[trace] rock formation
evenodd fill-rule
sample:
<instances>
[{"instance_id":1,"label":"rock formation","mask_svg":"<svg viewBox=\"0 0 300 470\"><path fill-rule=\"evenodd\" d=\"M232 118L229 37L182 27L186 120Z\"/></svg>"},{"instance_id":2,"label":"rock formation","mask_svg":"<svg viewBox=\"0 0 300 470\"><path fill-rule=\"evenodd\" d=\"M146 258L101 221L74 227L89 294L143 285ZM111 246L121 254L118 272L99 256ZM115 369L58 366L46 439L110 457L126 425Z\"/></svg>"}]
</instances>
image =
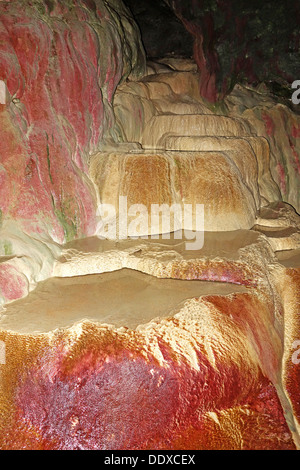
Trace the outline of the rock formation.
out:
<instances>
[{"instance_id":1,"label":"rock formation","mask_svg":"<svg viewBox=\"0 0 300 470\"><path fill-rule=\"evenodd\" d=\"M39 0L32 2L19 0L0 3L0 81L6 85L0 106L0 439L0 450L29 449L51 450L104 449L126 450L257 449L300 449L300 321L300 178L299 174L300 118L297 109L270 91L263 83L237 83L225 92L222 101L207 99L218 96L210 78L205 85L206 69L199 59L201 30L197 16L187 18L178 1L164 3L164 11L172 7L174 22L180 21L196 38L194 59L186 57L146 57L139 30L130 10L119 0ZM215 50L201 50L213 58ZM215 42L220 47L222 35Z\"/></svg>"}]
</instances>

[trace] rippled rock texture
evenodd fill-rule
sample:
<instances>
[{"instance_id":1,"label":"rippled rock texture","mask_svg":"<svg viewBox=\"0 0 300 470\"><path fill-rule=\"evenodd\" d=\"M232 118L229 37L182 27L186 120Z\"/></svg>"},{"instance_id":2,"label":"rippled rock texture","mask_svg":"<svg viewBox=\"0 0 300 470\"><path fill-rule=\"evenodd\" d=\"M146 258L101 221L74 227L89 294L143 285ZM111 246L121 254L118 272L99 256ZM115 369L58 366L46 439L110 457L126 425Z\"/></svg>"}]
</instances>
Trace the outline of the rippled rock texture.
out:
<instances>
[{"instance_id":1,"label":"rippled rock texture","mask_svg":"<svg viewBox=\"0 0 300 470\"><path fill-rule=\"evenodd\" d=\"M47 261L53 261L57 249L55 245L75 238L95 234L97 198L93 185L87 175L89 154L97 149L104 136L110 134L114 126L112 100L117 85L128 76L142 76L145 66L145 57L137 27L125 6L119 1L106 2L100 1L41 1L31 2L21 1L0 2L0 33L1 37L0 54L0 78L6 85L5 103L0 103L0 153L1 157L0 174L1 256L19 256L19 259L5 260L0 269L1 301L9 301L26 294L35 282L51 274ZM35 256L38 250L43 256Z\"/></svg>"},{"instance_id":2,"label":"rippled rock texture","mask_svg":"<svg viewBox=\"0 0 300 470\"><path fill-rule=\"evenodd\" d=\"M22 1L1 2L0 10L1 16L1 68L0 77L7 85L6 105L1 104L1 148L1 209L3 218L8 216L22 221L22 228L31 234L46 233L57 242L61 243L76 236L92 235L94 229L95 195L90 182L86 176L88 155L97 149L105 134L110 132L113 126L112 99L117 85L128 76L138 76L144 69L144 52L139 46L139 32L122 2L86 1L46 1L28 2Z\"/></svg>"},{"instance_id":3,"label":"rippled rock texture","mask_svg":"<svg viewBox=\"0 0 300 470\"><path fill-rule=\"evenodd\" d=\"M6 99L0 106L0 304L0 450L10 449L300 449L299 381L300 355L299 294L300 290L299 141L300 115L269 92L265 85L222 87L226 99L214 104L218 88L214 71L206 60L211 44L201 42L202 32L180 7L180 1L166 2L195 39L196 62L186 57L162 57L146 61L139 30L130 12L120 0L24 1L0 2L0 80L5 81ZM187 249L197 228L195 212L167 227L159 222L151 232L146 224L137 237L99 237L99 204L117 208L120 197L126 197L129 208L139 204L148 214L152 205L204 205L204 228L201 247ZM115 211L117 222L127 211Z\"/></svg>"}]
</instances>

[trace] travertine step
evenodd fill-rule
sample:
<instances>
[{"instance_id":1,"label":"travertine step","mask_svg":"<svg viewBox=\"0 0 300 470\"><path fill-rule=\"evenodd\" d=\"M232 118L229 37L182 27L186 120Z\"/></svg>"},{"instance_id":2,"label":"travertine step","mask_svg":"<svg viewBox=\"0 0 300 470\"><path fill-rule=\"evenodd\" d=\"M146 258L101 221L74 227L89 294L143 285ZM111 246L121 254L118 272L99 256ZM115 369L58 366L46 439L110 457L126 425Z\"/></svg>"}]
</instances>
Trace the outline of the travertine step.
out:
<instances>
[{"instance_id":1,"label":"travertine step","mask_svg":"<svg viewBox=\"0 0 300 470\"><path fill-rule=\"evenodd\" d=\"M233 293L240 293L248 291L245 287L226 283L213 283L202 281L189 281L169 279L161 279L130 269L122 269L117 271L103 274L79 276L70 278L54 278L41 282L34 291L25 298L9 304L0 314L0 328L26 334L39 333L44 333L62 328L71 327L78 322L87 320L102 324L107 324L134 329L139 325L145 324L157 318L166 318L179 312L185 301L205 295L227 295Z\"/></svg>"},{"instance_id":2,"label":"travertine step","mask_svg":"<svg viewBox=\"0 0 300 470\"><path fill-rule=\"evenodd\" d=\"M128 268L149 274L158 277L171 277L172 267L176 267L177 271L176 277L180 278L181 266L183 279L186 266L190 263L199 262L205 264L217 259L217 264L221 269L223 260L225 266L227 262L240 263L242 253L259 245L260 236L258 232L250 230L241 230L230 232L205 232L203 247L199 250L186 250L186 242L190 240L190 233L183 232L182 237L178 239L178 233L169 234L168 240L163 234L156 238L143 238L120 240L104 240L97 237L92 237L74 241L67 244L63 247L62 252L53 269L53 275L59 277L68 277L92 274L96 274ZM226 276L222 276L222 269L219 272L220 279L226 281ZM205 272L198 273L198 279Z\"/></svg>"},{"instance_id":3,"label":"travertine step","mask_svg":"<svg viewBox=\"0 0 300 470\"><path fill-rule=\"evenodd\" d=\"M300 218L294 208L288 204L283 202L276 202L278 203L273 203L261 208L257 215L257 224L253 228L268 237L269 242L274 251L291 250L295 250L300 248Z\"/></svg>"},{"instance_id":4,"label":"travertine step","mask_svg":"<svg viewBox=\"0 0 300 470\"><path fill-rule=\"evenodd\" d=\"M278 201L270 204L266 206L261 208L258 214L257 219L257 224L263 226L268 227L272 227L280 229L285 228L289 228L293 227L300 231L300 217L294 208L294 207L289 204L282 201Z\"/></svg>"},{"instance_id":5,"label":"travertine step","mask_svg":"<svg viewBox=\"0 0 300 470\"><path fill-rule=\"evenodd\" d=\"M240 137L250 135L250 131L245 123L237 119L223 116L207 114L185 115L161 114L151 118L146 127L141 138L141 144L146 149L164 149L166 139L170 136L233 136Z\"/></svg>"},{"instance_id":6,"label":"travertine step","mask_svg":"<svg viewBox=\"0 0 300 470\"><path fill-rule=\"evenodd\" d=\"M200 114L209 114L207 108L202 104L196 101L192 100L187 97L182 97L178 101L178 97L174 97L170 96L172 97L153 98L152 102L159 114L191 115Z\"/></svg>"},{"instance_id":7,"label":"travertine step","mask_svg":"<svg viewBox=\"0 0 300 470\"><path fill-rule=\"evenodd\" d=\"M294 250L300 248L300 231L293 227L285 228L268 227L264 226L257 225L252 228L263 234L268 237L268 241L272 247L273 251Z\"/></svg>"},{"instance_id":8,"label":"travertine step","mask_svg":"<svg viewBox=\"0 0 300 470\"><path fill-rule=\"evenodd\" d=\"M270 171L270 150L268 142L265 138L257 136L232 137L218 136L168 136L165 140L165 149L175 151L213 151L226 152L239 168L252 191L259 185L260 195L264 202L278 201L281 198L279 189L277 185L274 181Z\"/></svg>"},{"instance_id":9,"label":"travertine step","mask_svg":"<svg viewBox=\"0 0 300 470\"><path fill-rule=\"evenodd\" d=\"M165 58L157 59L158 64L164 64L175 71L179 71L192 72L197 73L198 69L196 62L192 59L173 57L169 57ZM151 61L149 65L153 65Z\"/></svg>"},{"instance_id":10,"label":"travertine step","mask_svg":"<svg viewBox=\"0 0 300 470\"><path fill-rule=\"evenodd\" d=\"M225 152L183 152L145 151L138 153L100 153L92 156L90 164L90 175L98 190L100 200L104 204L110 204L118 211L120 197L127 197L128 208L136 204L143 205L150 217L154 204L171 206L175 204L179 205L182 211L191 204L193 213L191 220L178 221L165 229L160 223L153 226L153 217L147 221L148 227L141 228L139 235L157 234L167 232L171 232L179 229L200 230L197 224L196 214L196 205L203 205L204 213L204 231L227 231L250 228L255 224L259 198L258 186L255 178L249 182L248 173L241 163L240 167ZM255 165L251 167L254 174L256 169Z\"/></svg>"},{"instance_id":11,"label":"travertine step","mask_svg":"<svg viewBox=\"0 0 300 470\"><path fill-rule=\"evenodd\" d=\"M299 249L278 251L277 254L277 258L279 262L283 265L288 268L296 268L300 269L300 247Z\"/></svg>"}]
</instances>

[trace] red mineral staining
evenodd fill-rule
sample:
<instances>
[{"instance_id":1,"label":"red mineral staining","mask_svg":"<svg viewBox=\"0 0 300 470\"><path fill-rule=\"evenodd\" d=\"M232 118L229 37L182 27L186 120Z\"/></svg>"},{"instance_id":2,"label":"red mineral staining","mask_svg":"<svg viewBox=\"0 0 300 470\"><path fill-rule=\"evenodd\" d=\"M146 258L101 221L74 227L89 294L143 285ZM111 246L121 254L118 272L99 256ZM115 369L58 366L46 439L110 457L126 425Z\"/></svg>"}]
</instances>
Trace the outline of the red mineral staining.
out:
<instances>
[{"instance_id":1,"label":"red mineral staining","mask_svg":"<svg viewBox=\"0 0 300 470\"><path fill-rule=\"evenodd\" d=\"M265 123L266 128L266 132L268 136L273 136L274 134L275 125L272 119L266 112L262 113L262 117Z\"/></svg>"},{"instance_id":2,"label":"red mineral staining","mask_svg":"<svg viewBox=\"0 0 300 470\"><path fill-rule=\"evenodd\" d=\"M3 214L22 219L36 219L36 226L47 224L56 241L61 243L75 236L92 235L95 229L95 198L94 189L85 176L89 153L96 150L104 134L114 124L110 117L111 112L103 101L106 93L109 104L124 71L123 48L117 28L106 34L106 46L103 50L103 24L97 29L92 26L95 21L100 23L100 8L96 10L95 3L89 2L93 9L83 9L79 2L71 11L61 2L56 1L46 6L45 14L21 1L11 3L2 2L0 7L1 67L0 79L4 80L11 98L19 100L18 106L12 100L8 107L1 112L1 140L0 148L2 164L7 172L1 175L3 181L0 192L5 191L5 197L1 197L1 209ZM28 157L35 161L37 170L35 179L28 163ZM111 16L103 5L105 12L104 22L112 22ZM57 15L65 16L66 21L61 21ZM19 107L17 120L15 106Z\"/></svg>"},{"instance_id":3,"label":"red mineral staining","mask_svg":"<svg viewBox=\"0 0 300 470\"><path fill-rule=\"evenodd\" d=\"M0 264L0 287L2 296L8 301L12 301L22 297L28 293L28 283L26 278L23 274L19 273L17 269L13 266L7 262Z\"/></svg>"},{"instance_id":4,"label":"red mineral staining","mask_svg":"<svg viewBox=\"0 0 300 470\"><path fill-rule=\"evenodd\" d=\"M184 355L175 350L167 338L157 334L147 348L142 334L137 332L117 333L90 325L84 328L84 332L79 341L67 337L56 340L56 344L49 345L40 350L37 362L25 362L14 391L13 406L14 412L12 421L6 427L0 438L1 449L10 448L74 450L83 449L120 449L125 450L154 449L189 449L222 448L231 437L223 420L232 412L231 426L236 427L238 439L230 445L247 449L272 448L290 449L294 448L274 387L262 374L255 363L248 363L249 351L245 351L239 365L211 345L216 363L211 363L200 336L195 336L193 347L197 363L193 367ZM180 328L179 322L172 318L168 323L171 328ZM256 430L257 419L262 419L259 435ZM220 315L225 314L225 306L219 305ZM232 307L239 309L239 303L229 301ZM216 428L213 432L211 425L214 421ZM215 303L219 299L211 298ZM157 342L158 350L153 346Z\"/></svg>"}]
</instances>

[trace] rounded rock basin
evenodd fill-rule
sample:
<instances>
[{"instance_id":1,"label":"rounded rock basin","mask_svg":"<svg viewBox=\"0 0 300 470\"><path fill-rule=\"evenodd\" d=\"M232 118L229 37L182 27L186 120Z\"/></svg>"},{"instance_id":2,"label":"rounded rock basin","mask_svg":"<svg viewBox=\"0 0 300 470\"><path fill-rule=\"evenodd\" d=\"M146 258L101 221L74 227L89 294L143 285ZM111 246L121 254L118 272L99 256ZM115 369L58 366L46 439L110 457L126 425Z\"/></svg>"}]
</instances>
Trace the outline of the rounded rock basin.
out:
<instances>
[{"instance_id":1,"label":"rounded rock basin","mask_svg":"<svg viewBox=\"0 0 300 470\"><path fill-rule=\"evenodd\" d=\"M39 283L35 290L30 293L27 297L13 302L5 306L0 313L0 328L26 334L45 333L60 328L67 328L83 320L88 320L103 324L109 324L119 327L134 329L139 325L147 323L154 319L171 316L179 311L183 302L189 299L206 295L227 295L235 292L247 292L245 287L227 283L190 280L159 279L153 276L129 269L122 269L117 271L104 273L64 278L55 277Z\"/></svg>"}]
</instances>

